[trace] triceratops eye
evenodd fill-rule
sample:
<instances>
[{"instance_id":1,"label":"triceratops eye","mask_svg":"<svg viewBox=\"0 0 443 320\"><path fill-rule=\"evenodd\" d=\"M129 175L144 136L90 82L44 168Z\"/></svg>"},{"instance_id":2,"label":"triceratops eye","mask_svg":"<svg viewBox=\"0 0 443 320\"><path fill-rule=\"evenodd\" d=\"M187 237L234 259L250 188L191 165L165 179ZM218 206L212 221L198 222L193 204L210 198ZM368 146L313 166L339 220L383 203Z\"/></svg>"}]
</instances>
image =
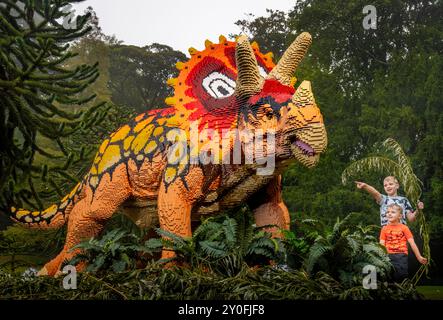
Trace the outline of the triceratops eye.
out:
<instances>
[{"instance_id":1,"label":"triceratops eye","mask_svg":"<svg viewBox=\"0 0 443 320\"><path fill-rule=\"evenodd\" d=\"M259 71L260 75L264 78L266 78L266 77L268 74L264 68L260 66L257 67L259 67Z\"/></svg>"},{"instance_id":2,"label":"triceratops eye","mask_svg":"<svg viewBox=\"0 0 443 320\"><path fill-rule=\"evenodd\" d=\"M206 92L214 98L219 99L225 98L230 96L234 93L236 84L235 85L235 81L223 74L218 72L213 72L203 79L202 85Z\"/></svg>"}]
</instances>

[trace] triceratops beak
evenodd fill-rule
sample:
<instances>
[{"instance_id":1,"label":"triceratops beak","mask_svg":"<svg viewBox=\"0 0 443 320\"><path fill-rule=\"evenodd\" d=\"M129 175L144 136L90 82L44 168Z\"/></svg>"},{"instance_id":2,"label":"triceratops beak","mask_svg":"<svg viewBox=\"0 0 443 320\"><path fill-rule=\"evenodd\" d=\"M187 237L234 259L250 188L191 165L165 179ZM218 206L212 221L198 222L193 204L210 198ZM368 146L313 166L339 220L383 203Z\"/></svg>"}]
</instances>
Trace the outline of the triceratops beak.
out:
<instances>
[{"instance_id":1,"label":"triceratops beak","mask_svg":"<svg viewBox=\"0 0 443 320\"><path fill-rule=\"evenodd\" d=\"M285 52L282 57L277 64L268 75L266 79L275 79L284 85L291 86L291 79L293 76L298 65L305 55L312 41L311 35L307 32L303 32L297 37Z\"/></svg>"},{"instance_id":2,"label":"triceratops beak","mask_svg":"<svg viewBox=\"0 0 443 320\"><path fill-rule=\"evenodd\" d=\"M238 72L236 87L235 91L235 95L240 98L248 98L257 93L262 89L263 79L259 72L258 64L256 59L252 48L246 36L242 35L237 39L235 58Z\"/></svg>"}]
</instances>

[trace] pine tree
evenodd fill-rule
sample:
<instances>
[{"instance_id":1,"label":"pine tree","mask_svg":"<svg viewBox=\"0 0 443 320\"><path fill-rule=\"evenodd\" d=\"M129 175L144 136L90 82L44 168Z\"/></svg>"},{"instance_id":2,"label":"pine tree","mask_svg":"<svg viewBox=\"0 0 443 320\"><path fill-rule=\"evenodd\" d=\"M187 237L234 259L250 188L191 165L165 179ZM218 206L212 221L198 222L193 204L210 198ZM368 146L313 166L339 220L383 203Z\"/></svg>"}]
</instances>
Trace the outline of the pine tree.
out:
<instances>
[{"instance_id":1,"label":"pine tree","mask_svg":"<svg viewBox=\"0 0 443 320\"><path fill-rule=\"evenodd\" d=\"M104 117L107 108L102 108L104 103L98 103L86 109L81 107L95 98L94 94L86 96L80 94L99 77L97 64L68 67L68 61L76 54L69 50L73 42L88 33L91 28L88 24L90 14L75 17L70 10L72 3L78 3L84 0L65 1L57 0L0 0L0 184L0 210L7 212L12 204L20 206L24 203L34 208L42 208L41 193L36 190L34 182L43 180L47 187L46 193L52 193L59 189L60 178L71 180L77 179L66 174L66 170L72 162L83 158L84 154L81 150L75 152L65 147L63 140L77 132L94 125ZM56 141L56 150L47 148L44 141ZM35 166L35 157L47 159L42 166ZM63 165L50 165L54 163L66 162Z\"/></svg>"}]
</instances>

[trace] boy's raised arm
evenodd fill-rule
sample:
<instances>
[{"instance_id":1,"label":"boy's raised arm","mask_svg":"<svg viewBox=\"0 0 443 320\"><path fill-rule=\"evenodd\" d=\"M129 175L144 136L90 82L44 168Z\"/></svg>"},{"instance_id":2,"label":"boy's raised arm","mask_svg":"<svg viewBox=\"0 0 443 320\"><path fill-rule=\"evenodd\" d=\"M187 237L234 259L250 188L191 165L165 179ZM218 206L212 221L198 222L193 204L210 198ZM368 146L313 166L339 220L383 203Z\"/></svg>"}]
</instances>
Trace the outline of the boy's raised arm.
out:
<instances>
[{"instance_id":1,"label":"boy's raised arm","mask_svg":"<svg viewBox=\"0 0 443 320\"><path fill-rule=\"evenodd\" d=\"M417 208L414 212L412 209L412 207L411 206L411 210L408 210L406 215L408 219L409 222L414 222L416 220L418 212L420 212L417 210L423 210L424 208L424 203L420 201L418 201L417 204Z\"/></svg>"},{"instance_id":2,"label":"boy's raised arm","mask_svg":"<svg viewBox=\"0 0 443 320\"><path fill-rule=\"evenodd\" d=\"M366 191L377 201L375 202L380 203L382 198L381 194L373 187L370 185L363 182L355 181L357 189L361 189Z\"/></svg>"}]
</instances>

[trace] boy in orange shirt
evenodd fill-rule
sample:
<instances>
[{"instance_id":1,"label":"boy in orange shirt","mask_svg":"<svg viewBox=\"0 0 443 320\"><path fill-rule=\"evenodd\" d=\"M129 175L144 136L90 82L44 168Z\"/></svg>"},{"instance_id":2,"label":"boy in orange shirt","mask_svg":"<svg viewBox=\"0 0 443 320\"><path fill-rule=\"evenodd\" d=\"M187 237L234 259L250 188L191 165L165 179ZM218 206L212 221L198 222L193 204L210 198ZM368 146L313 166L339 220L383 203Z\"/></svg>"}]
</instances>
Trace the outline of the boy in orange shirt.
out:
<instances>
[{"instance_id":1,"label":"boy in orange shirt","mask_svg":"<svg viewBox=\"0 0 443 320\"><path fill-rule=\"evenodd\" d=\"M403 211L401 206L397 204L392 204L387 207L386 215L389 223L382 228L380 236L380 243L386 247L391 262L395 269L394 280L400 282L408 276L408 250L407 243L409 243L417 259L422 264L427 264L427 259L422 256L415 242L412 234L409 228L400 222L403 215Z\"/></svg>"}]
</instances>

